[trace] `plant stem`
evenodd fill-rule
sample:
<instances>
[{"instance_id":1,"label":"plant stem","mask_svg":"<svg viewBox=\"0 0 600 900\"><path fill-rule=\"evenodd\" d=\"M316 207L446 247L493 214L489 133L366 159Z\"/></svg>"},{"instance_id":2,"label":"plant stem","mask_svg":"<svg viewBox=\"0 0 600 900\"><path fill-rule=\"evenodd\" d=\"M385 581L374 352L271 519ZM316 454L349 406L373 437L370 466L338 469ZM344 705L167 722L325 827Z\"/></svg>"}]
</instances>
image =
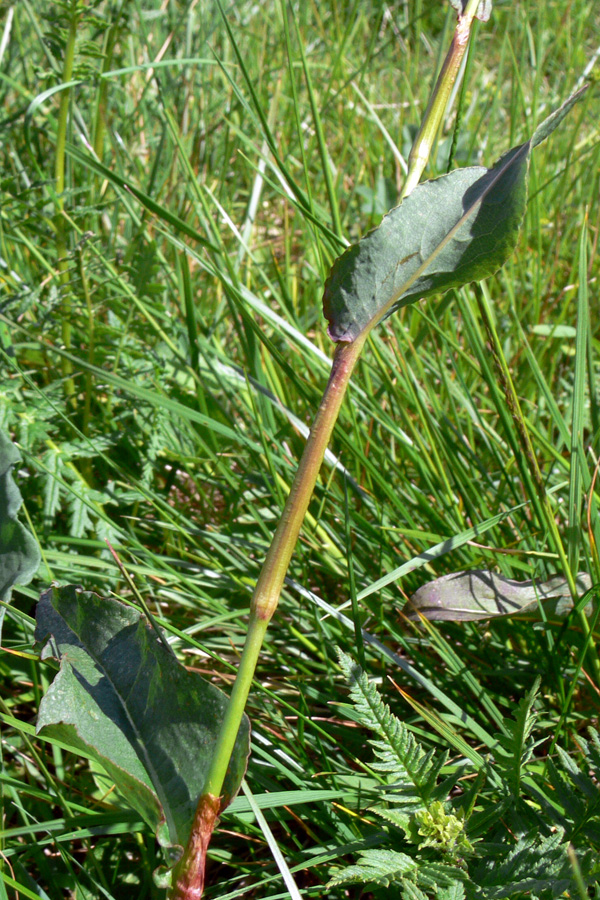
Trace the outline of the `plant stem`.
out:
<instances>
[{"instance_id":1,"label":"plant stem","mask_svg":"<svg viewBox=\"0 0 600 900\"><path fill-rule=\"evenodd\" d=\"M268 622L275 611L289 564L332 431L340 409L352 373L368 334L364 333L351 343L338 343L336 347L330 377L318 410L278 526L257 583L251 607L259 617Z\"/></svg>"},{"instance_id":2,"label":"plant stem","mask_svg":"<svg viewBox=\"0 0 600 900\"><path fill-rule=\"evenodd\" d=\"M55 170L55 188L56 192L55 219L57 254L57 263L61 290L63 294L62 337L64 348L68 351L71 346L71 315L69 295L69 287L70 283L66 232L63 214L64 208L65 174L65 156L68 116L71 94L71 88L61 91L56 143ZM62 78L65 84L72 79L79 16L75 5L70 17ZM75 395L75 385L72 376L72 362L63 356L62 363L65 396L69 399Z\"/></svg>"},{"instance_id":3,"label":"plant stem","mask_svg":"<svg viewBox=\"0 0 600 900\"><path fill-rule=\"evenodd\" d=\"M280 520L257 582L251 605L248 631L231 697L221 726L202 795L199 800L190 837L181 860L174 869L170 900L200 900L203 890L206 851L221 808L221 795L229 763L236 741L267 626L276 609L287 571L320 469L351 375L371 328L378 320L374 319L370 326L352 343L337 343L330 377L317 413ZM419 181L433 145L467 46L472 22L481 0L468 0L464 12L460 14L453 41L439 76L410 156L407 178L401 194L401 200L410 193Z\"/></svg>"},{"instance_id":4,"label":"plant stem","mask_svg":"<svg viewBox=\"0 0 600 900\"><path fill-rule=\"evenodd\" d=\"M469 0L463 13L459 15L453 39L431 96L419 130L411 148L408 161L408 172L400 197L400 201L409 195L419 182L437 136L453 86L456 80L470 37L472 22L479 6L480 0Z\"/></svg>"},{"instance_id":5,"label":"plant stem","mask_svg":"<svg viewBox=\"0 0 600 900\"><path fill-rule=\"evenodd\" d=\"M104 139L106 124L106 113L109 82L107 78L101 78L99 83L93 129L93 144L94 152L98 160L102 161L103 157ZM106 34L103 47L103 56L101 68L101 76L109 72L112 65L115 46L120 33L123 8L118 11Z\"/></svg>"},{"instance_id":6,"label":"plant stem","mask_svg":"<svg viewBox=\"0 0 600 900\"><path fill-rule=\"evenodd\" d=\"M84 247L79 243L77 250L77 262L82 290L86 303L88 318L88 331L87 335L88 345L88 362L90 366L94 366L95 360L95 329L93 305L88 283L84 258ZM81 429L86 438L89 434L89 428L91 417L91 409L93 386L93 375L89 369L85 376L85 388L83 416ZM87 464L83 468L86 479L90 484L91 474L91 460L87 460Z\"/></svg>"},{"instance_id":7,"label":"plant stem","mask_svg":"<svg viewBox=\"0 0 600 900\"><path fill-rule=\"evenodd\" d=\"M187 900L201 896L201 882L204 871L198 872L198 856L205 853L208 842L206 835L206 823L202 827L200 820L212 817L211 830L218 811L224 780L238 733L267 626L276 609L287 571L320 469L325 452L341 407L350 378L367 336L366 332L352 343L339 343L336 347L330 377L317 413L280 520L257 582L251 605L249 627L238 671L228 706L219 733L203 792L198 805L194 827L183 857L176 869L171 900Z\"/></svg>"}]
</instances>

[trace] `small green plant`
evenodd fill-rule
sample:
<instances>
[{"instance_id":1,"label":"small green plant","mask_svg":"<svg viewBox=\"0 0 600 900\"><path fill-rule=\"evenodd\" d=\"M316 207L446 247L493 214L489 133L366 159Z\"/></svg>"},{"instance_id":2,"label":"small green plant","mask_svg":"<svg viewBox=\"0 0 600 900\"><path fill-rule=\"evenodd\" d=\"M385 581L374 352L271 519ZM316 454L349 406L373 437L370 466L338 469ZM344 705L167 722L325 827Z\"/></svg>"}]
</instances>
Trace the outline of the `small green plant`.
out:
<instances>
[{"instance_id":1,"label":"small green plant","mask_svg":"<svg viewBox=\"0 0 600 900\"><path fill-rule=\"evenodd\" d=\"M578 895L580 885L593 889L600 875L600 799L596 782L600 769L600 740L596 731L590 728L590 740L581 739L577 761L559 748L556 765L550 757L546 767L539 765L534 752L541 741L534 738L539 679L516 708L513 717L505 716L495 750L476 770L463 756L450 760L448 754L425 749L382 700L377 690L350 658L342 654L339 661L349 682L356 720L375 736L370 740L376 759L369 767L381 780L378 789L381 798L366 810L384 822L384 832L372 827L364 835L379 846L362 851L358 862L334 873L329 885L360 884L376 889L394 887L404 900L426 900L431 897L476 900L524 896L547 898Z\"/></svg>"}]
</instances>

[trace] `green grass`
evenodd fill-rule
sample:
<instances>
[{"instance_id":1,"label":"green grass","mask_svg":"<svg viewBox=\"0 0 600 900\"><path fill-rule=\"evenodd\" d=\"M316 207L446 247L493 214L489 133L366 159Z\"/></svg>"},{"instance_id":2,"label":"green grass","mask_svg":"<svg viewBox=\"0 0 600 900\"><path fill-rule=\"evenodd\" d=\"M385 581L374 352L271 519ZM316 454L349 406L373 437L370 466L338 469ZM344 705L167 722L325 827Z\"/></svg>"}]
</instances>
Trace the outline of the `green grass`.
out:
<instances>
[{"instance_id":1,"label":"green grass","mask_svg":"<svg viewBox=\"0 0 600 900\"><path fill-rule=\"evenodd\" d=\"M183 660L228 690L241 648L251 592L328 374L331 351L320 308L328 266L344 247L376 224L402 184L402 165L454 26L443 4L315 4L237 3L221 12L217 3L124 1L81 12L71 93L43 94L63 81L65 21L58 4L26 0L2 10L0 272L0 423L17 441L25 458L19 480L27 520L40 542L44 561L33 585L15 590L2 635L3 723L3 886L0 897L160 897L150 875L160 861L153 836L85 760L36 739L31 723L52 672L31 656L34 598L53 579L129 599L131 595L104 543L109 538ZM403 309L372 336L353 379L289 574L290 581L269 632L248 711L253 723L253 752L246 780L300 889L307 896L347 897L343 887L324 890L332 868L382 831L365 824L364 791L372 783L366 737L337 706L347 695L335 648L357 655L353 618L411 665L418 681L366 642L363 662L396 713L429 746L463 743L489 754L509 712L541 675L536 732L540 766L554 737L573 754L580 734L599 717L593 666L578 624L541 630L512 620L421 628L401 615L406 596L433 576L466 568L494 568L514 577L545 579L566 564L599 580L596 463L600 454L599 349L597 306L600 151L596 88L533 158L530 204L517 252L498 275L483 284ZM455 165L488 164L521 140L570 93L600 42L595 3L497 2L490 22L478 26L463 101ZM289 897L263 831L242 794L223 818L211 844L207 897ZM477 534L372 593L373 582L471 527ZM522 423L513 415L480 314L487 310L522 410ZM64 194L55 193L61 95L67 118ZM445 172L454 123L452 115L427 177ZM533 464L522 450L525 427L551 504L552 534ZM391 688L388 675L430 713L426 719ZM324 614L312 595L345 612L349 623Z\"/></svg>"}]
</instances>

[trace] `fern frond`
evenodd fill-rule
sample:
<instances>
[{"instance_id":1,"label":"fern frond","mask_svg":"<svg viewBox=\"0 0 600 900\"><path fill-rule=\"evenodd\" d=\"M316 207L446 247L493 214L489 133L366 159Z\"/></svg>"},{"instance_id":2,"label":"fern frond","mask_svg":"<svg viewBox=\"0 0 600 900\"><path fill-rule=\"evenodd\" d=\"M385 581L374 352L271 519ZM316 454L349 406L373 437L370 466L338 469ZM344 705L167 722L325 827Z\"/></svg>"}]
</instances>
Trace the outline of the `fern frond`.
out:
<instances>
[{"instance_id":1,"label":"fern frond","mask_svg":"<svg viewBox=\"0 0 600 900\"><path fill-rule=\"evenodd\" d=\"M403 900L427 900L428 893L434 892L438 898L441 891L447 891L447 900L463 900L465 893L462 881L467 877L465 873L451 866L440 863L431 862L419 863L402 853L393 850L371 849L362 852L358 863L339 872L327 883L327 888L352 883L369 884L387 887L393 885L401 887Z\"/></svg>"},{"instance_id":2,"label":"fern frond","mask_svg":"<svg viewBox=\"0 0 600 900\"><path fill-rule=\"evenodd\" d=\"M515 713L514 718L505 720L506 733L498 737L499 747L495 754L496 758L496 769L503 774L512 794L516 799L520 794L520 787L522 775L526 766L530 762L537 744L531 737L537 716L533 708L540 684L539 676L525 697L518 703Z\"/></svg>"},{"instance_id":3,"label":"fern frond","mask_svg":"<svg viewBox=\"0 0 600 900\"><path fill-rule=\"evenodd\" d=\"M426 752L408 729L391 712L388 706L380 697L375 687L350 657L340 652L339 656L340 664L351 686L351 693L359 722L381 738L369 741L378 760L372 764L372 768L391 777L396 801L403 810L410 811L426 807L436 784L439 772L447 759L447 753L434 760L434 751Z\"/></svg>"},{"instance_id":4,"label":"fern frond","mask_svg":"<svg viewBox=\"0 0 600 900\"><path fill-rule=\"evenodd\" d=\"M584 740L580 738L580 745L583 752L583 757L582 766L578 765L575 761L568 753L558 746L556 748L557 753L562 767L566 775L583 796L587 798L592 804L596 804L597 811L600 811L600 795L597 782L599 771L594 769L593 761L589 752L589 744ZM583 764L593 772L593 778L583 769Z\"/></svg>"},{"instance_id":5,"label":"fern frond","mask_svg":"<svg viewBox=\"0 0 600 900\"><path fill-rule=\"evenodd\" d=\"M401 894L402 900L428 900L427 895L423 893L417 885L413 881L404 880L401 889Z\"/></svg>"},{"instance_id":6,"label":"fern frond","mask_svg":"<svg viewBox=\"0 0 600 900\"><path fill-rule=\"evenodd\" d=\"M64 460L61 452L54 449L48 449L44 455L43 462L46 475L44 485L44 517L48 523L52 522L60 507L60 477L64 469Z\"/></svg>"},{"instance_id":7,"label":"fern frond","mask_svg":"<svg viewBox=\"0 0 600 900\"><path fill-rule=\"evenodd\" d=\"M417 868L417 863L406 855L392 850L373 849L362 852L359 862L342 870L329 881L327 888L349 883L374 884L386 887L401 880L406 875L415 875Z\"/></svg>"},{"instance_id":8,"label":"fern frond","mask_svg":"<svg viewBox=\"0 0 600 900\"><path fill-rule=\"evenodd\" d=\"M412 816L393 807L388 807L379 806L375 807L371 807L369 811L377 815L386 821L394 825L403 831L408 839L416 843L417 839L416 829L410 827L413 820Z\"/></svg>"},{"instance_id":9,"label":"fern frond","mask_svg":"<svg viewBox=\"0 0 600 900\"><path fill-rule=\"evenodd\" d=\"M547 784L528 780L524 785L527 791L540 805L548 819L565 830L567 839L577 846L600 848L600 791L597 786L600 779L600 742L597 732L590 728L590 741L578 737L582 757L579 761L559 747L556 748L557 760L547 759Z\"/></svg>"},{"instance_id":10,"label":"fern frond","mask_svg":"<svg viewBox=\"0 0 600 900\"><path fill-rule=\"evenodd\" d=\"M460 881L455 881L453 884L446 887L440 887L437 893L437 900L464 900L466 895L464 882Z\"/></svg>"},{"instance_id":11,"label":"fern frond","mask_svg":"<svg viewBox=\"0 0 600 900\"><path fill-rule=\"evenodd\" d=\"M89 515L89 505L86 501L85 494L90 490L85 488L83 484L79 484L77 493L74 491L67 496L67 503L69 514L69 534L73 537L80 538L93 530L93 524Z\"/></svg>"},{"instance_id":12,"label":"fern frond","mask_svg":"<svg viewBox=\"0 0 600 900\"><path fill-rule=\"evenodd\" d=\"M441 888L445 888L450 889L468 879L467 873L463 870L447 864L433 861L429 861L420 863L417 876L417 883L422 889L434 892L436 896Z\"/></svg>"}]
</instances>

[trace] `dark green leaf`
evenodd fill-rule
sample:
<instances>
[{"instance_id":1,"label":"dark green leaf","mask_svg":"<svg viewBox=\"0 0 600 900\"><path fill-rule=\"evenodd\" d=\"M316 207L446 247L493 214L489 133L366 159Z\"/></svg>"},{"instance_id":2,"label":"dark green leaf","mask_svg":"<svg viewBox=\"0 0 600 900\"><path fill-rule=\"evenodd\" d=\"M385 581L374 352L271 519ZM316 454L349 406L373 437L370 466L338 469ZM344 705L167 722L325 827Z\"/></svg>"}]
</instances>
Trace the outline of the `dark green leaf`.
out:
<instances>
[{"instance_id":1,"label":"dark green leaf","mask_svg":"<svg viewBox=\"0 0 600 900\"><path fill-rule=\"evenodd\" d=\"M490 170L480 167L465 168L417 186L411 194L382 220L380 226L346 251L335 263L325 286L324 313L329 322L329 334L334 341L354 341L360 334L397 309L429 294L442 292L485 277L499 268L514 249L526 204L526 182L529 154L529 143L511 151Z\"/></svg>"},{"instance_id":2,"label":"dark green leaf","mask_svg":"<svg viewBox=\"0 0 600 900\"><path fill-rule=\"evenodd\" d=\"M40 553L37 543L32 535L17 519L17 514L22 502L21 494L12 476L12 470L21 460L20 453L7 435L0 431L0 602L9 603L13 584L27 584L38 569L40 562ZM0 607L0 631L4 613L4 607Z\"/></svg>"},{"instance_id":3,"label":"dark green leaf","mask_svg":"<svg viewBox=\"0 0 600 900\"><path fill-rule=\"evenodd\" d=\"M216 736L228 700L224 693L181 665L135 609L72 586L52 589L42 594L37 610L36 639L44 642L41 658L54 657L61 660L60 670L40 705L37 733L54 737L98 759L130 803L154 828L166 821L169 845L185 845L213 751ZM244 774L249 752L249 723L246 716L239 733L224 789L223 809L234 798Z\"/></svg>"},{"instance_id":4,"label":"dark green leaf","mask_svg":"<svg viewBox=\"0 0 600 900\"><path fill-rule=\"evenodd\" d=\"M537 129L531 140L509 151L491 169L472 167L457 170L435 180L421 184L373 230L335 261L326 284L323 301L324 316L329 320L329 334L334 341L351 342L397 309L427 295L443 292L486 277L501 267L515 247L527 202L527 178L531 149L547 137L582 95L584 89L572 96Z\"/></svg>"},{"instance_id":5,"label":"dark green leaf","mask_svg":"<svg viewBox=\"0 0 600 900\"><path fill-rule=\"evenodd\" d=\"M488 900L499 900L542 891L547 891L551 897L559 897L572 886L572 872L562 829L549 836L540 836L536 830L520 838L508 855L499 860L490 854L483 859L475 876L478 886L483 889L482 895Z\"/></svg>"}]
</instances>

